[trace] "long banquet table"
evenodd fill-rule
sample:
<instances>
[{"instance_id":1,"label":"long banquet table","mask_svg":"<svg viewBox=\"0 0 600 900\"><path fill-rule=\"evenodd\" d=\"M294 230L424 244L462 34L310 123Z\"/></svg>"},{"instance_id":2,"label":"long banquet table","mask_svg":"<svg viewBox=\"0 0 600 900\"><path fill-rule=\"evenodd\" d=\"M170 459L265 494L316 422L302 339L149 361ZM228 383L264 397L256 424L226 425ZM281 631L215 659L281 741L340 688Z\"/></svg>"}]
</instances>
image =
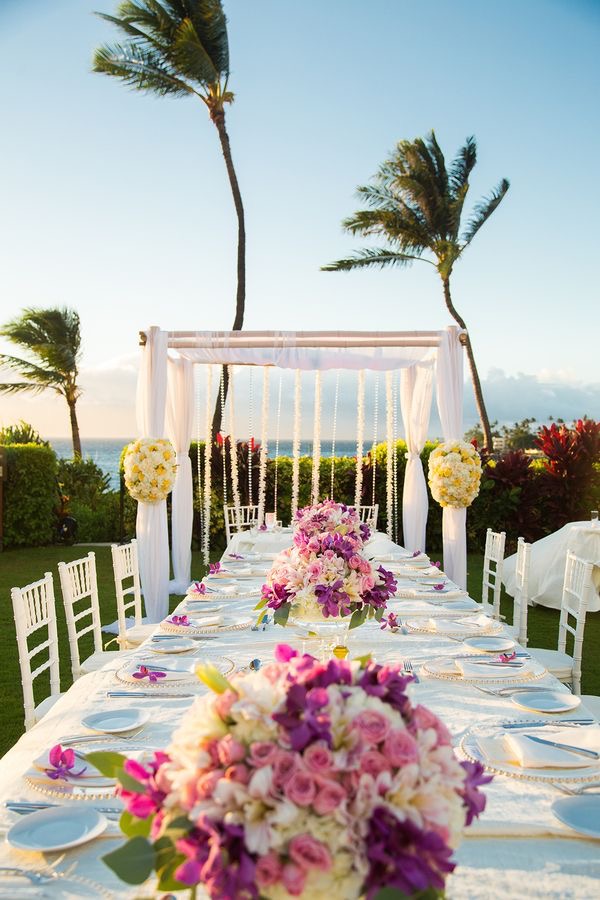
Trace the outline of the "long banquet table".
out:
<instances>
[{"instance_id":1,"label":"long banquet table","mask_svg":"<svg viewBox=\"0 0 600 900\"><path fill-rule=\"evenodd\" d=\"M447 896L457 899L519 897L589 900L600 896L600 841L579 836L555 819L551 803L564 795L549 785L498 775L486 789L487 807L482 817L468 830L456 854L457 868L447 882ZM125 699L107 699L106 691L126 687L116 680L116 670L122 663L121 658L98 672L80 678L42 721L22 737L4 757L0 766L0 800L45 800L44 795L27 786L22 777L34 759L64 736L85 733L80 721L85 712L120 707L141 707L151 711L151 720L140 736L125 743L115 742L112 749L165 747L173 730L193 700L185 698L171 700L161 699L161 688L156 688L156 698L142 699L134 685ZM469 727L484 720L531 718L508 700L483 693L474 686L426 677L419 665L435 656L454 656L461 645L441 634L391 633L372 621L350 635L349 644L351 657L370 651L378 661L411 660L421 679L410 688L417 701L428 706L445 720L457 745ZM119 881L101 861L101 856L124 841L115 824L110 822L106 833L97 839L65 853L56 868L96 883L98 897L136 898L153 896L152 885L132 889ZM193 653L203 658L228 657L240 669L257 657L265 662L272 658L275 644L285 642L300 647L302 640L293 628L284 629L270 625L264 630L247 630L225 633L201 643ZM272 554L290 541L289 533L235 536L223 558L250 548ZM0 857L0 866L17 866L38 869L57 860L61 854L41 854L16 850L3 841ZM43 884L43 892L5 894L0 873L0 898L25 896L66 897L59 879ZM403 618L432 615L424 601L404 597L397 605ZM250 613L257 598L228 599L228 610ZM400 549L378 534L371 547L380 556ZM19 817L3 808L1 824L4 834ZM187 683L180 692L200 694L206 689L199 683L191 689ZM547 673L538 683L556 687L556 680ZM144 646L128 654L136 659L149 654ZM119 807L119 800L112 798L96 805ZM240 582L241 589L248 588L251 582ZM186 609L184 600L178 610Z\"/></svg>"}]
</instances>

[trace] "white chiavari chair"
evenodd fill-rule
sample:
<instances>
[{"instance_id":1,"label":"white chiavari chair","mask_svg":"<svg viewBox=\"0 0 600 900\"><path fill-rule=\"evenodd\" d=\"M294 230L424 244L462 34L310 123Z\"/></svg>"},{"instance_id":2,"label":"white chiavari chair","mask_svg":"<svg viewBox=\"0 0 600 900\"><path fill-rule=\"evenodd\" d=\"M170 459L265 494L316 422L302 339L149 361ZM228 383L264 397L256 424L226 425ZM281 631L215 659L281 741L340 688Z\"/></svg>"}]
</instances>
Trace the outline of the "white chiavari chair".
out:
<instances>
[{"instance_id":1,"label":"white chiavari chair","mask_svg":"<svg viewBox=\"0 0 600 900\"><path fill-rule=\"evenodd\" d=\"M137 549L137 542L134 538L130 543L118 545L114 543L111 548L117 605L118 627L118 641L122 649L128 649L136 647L150 636L156 628L156 625L144 624L142 620L142 602ZM128 625L127 621L128 613L133 615L133 624Z\"/></svg>"},{"instance_id":2,"label":"white chiavari chair","mask_svg":"<svg viewBox=\"0 0 600 900\"><path fill-rule=\"evenodd\" d=\"M558 649L554 650L543 648L529 648L532 655L547 668L549 672L562 682L571 685L574 693L581 694L581 671L585 625L588 606L592 598L594 589L592 576L593 564L578 557L568 550L566 560L559 627ZM569 633L573 638L573 656L566 652L567 637Z\"/></svg>"},{"instance_id":3,"label":"white chiavari chair","mask_svg":"<svg viewBox=\"0 0 600 900\"><path fill-rule=\"evenodd\" d=\"M224 505L224 515L227 543L229 543L233 533L251 528L258 525L258 505L249 505L236 507L232 505Z\"/></svg>"},{"instance_id":4,"label":"white chiavari chair","mask_svg":"<svg viewBox=\"0 0 600 900\"><path fill-rule=\"evenodd\" d=\"M515 591L513 605L513 624L505 626L510 635L523 646L527 646L527 629L529 594L529 577L531 544L525 542L523 537L518 537L518 543L515 576Z\"/></svg>"},{"instance_id":5,"label":"white chiavari chair","mask_svg":"<svg viewBox=\"0 0 600 900\"><path fill-rule=\"evenodd\" d=\"M378 516L379 504L373 505L362 505L358 507L360 521L368 525L372 531L376 531L377 522Z\"/></svg>"},{"instance_id":6,"label":"white chiavari chair","mask_svg":"<svg viewBox=\"0 0 600 900\"><path fill-rule=\"evenodd\" d=\"M488 528L486 535L482 587L482 599L483 611L495 619L500 620L500 601L504 560L505 538L505 532L497 533Z\"/></svg>"},{"instance_id":7,"label":"white chiavari chair","mask_svg":"<svg viewBox=\"0 0 600 900\"><path fill-rule=\"evenodd\" d=\"M59 656L54 589L52 574L47 572L43 579L21 588L13 586L11 593L15 624L24 701L25 727L28 730L47 713L60 696ZM50 687L50 695L36 706L34 695L34 680L45 672L49 671ZM47 659L32 670L32 661L38 654L47 652ZM47 637L30 649L29 643L32 636L40 632Z\"/></svg>"},{"instance_id":8,"label":"white chiavari chair","mask_svg":"<svg viewBox=\"0 0 600 900\"><path fill-rule=\"evenodd\" d=\"M68 563L59 561L58 567L69 640L73 680L77 680L82 675L98 670L113 658L118 651L103 651L95 553L91 552L85 557ZM93 636L93 652L82 661L79 642L87 633Z\"/></svg>"}]
</instances>

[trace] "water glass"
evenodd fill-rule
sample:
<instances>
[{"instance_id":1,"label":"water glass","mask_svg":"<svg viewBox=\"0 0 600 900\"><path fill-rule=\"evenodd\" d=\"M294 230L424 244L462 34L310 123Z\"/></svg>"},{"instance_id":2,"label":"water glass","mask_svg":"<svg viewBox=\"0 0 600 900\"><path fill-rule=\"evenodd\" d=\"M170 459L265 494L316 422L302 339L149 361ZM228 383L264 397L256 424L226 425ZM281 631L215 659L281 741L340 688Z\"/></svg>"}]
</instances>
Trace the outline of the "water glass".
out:
<instances>
[{"instance_id":1,"label":"water glass","mask_svg":"<svg viewBox=\"0 0 600 900\"><path fill-rule=\"evenodd\" d=\"M598 510L591 510L591 523L592 527L598 527L599 521L599 515Z\"/></svg>"}]
</instances>

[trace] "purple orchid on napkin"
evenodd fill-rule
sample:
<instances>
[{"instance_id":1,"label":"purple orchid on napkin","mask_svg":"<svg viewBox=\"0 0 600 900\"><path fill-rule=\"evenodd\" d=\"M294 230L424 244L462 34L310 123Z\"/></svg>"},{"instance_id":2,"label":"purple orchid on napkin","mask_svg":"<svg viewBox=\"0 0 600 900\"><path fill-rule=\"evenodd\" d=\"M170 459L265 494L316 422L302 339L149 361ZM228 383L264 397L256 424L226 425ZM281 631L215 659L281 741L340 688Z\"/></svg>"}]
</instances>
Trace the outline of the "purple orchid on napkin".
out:
<instances>
[{"instance_id":1,"label":"purple orchid on napkin","mask_svg":"<svg viewBox=\"0 0 600 900\"><path fill-rule=\"evenodd\" d=\"M166 677L166 673L159 671L154 671L145 666L140 664L138 667L139 671L132 673L134 678L139 679L143 679L147 677L151 683L155 683L158 679Z\"/></svg>"},{"instance_id":2,"label":"purple orchid on napkin","mask_svg":"<svg viewBox=\"0 0 600 900\"><path fill-rule=\"evenodd\" d=\"M395 613L390 612L387 617L382 618L382 623L380 627L382 630L389 627L391 631L397 630L400 626Z\"/></svg>"},{"instance_id":3,"label":"purple orchid on napkin","mask_svg":"<svg viewBox=\"0 0 600 900\"><path fill-rule=\"evenodd\" d=\"M258 530L262 532L267 531L267 527L266 523L262 523L258 528Z\"/></svg>"},{"instance_id":4,"label":"purple orchid on napkin","mask_svg":"<svg viewBox=\"0 0 600 900\"><path fill-rule=\"evenodd\" d=\"M221 564L220 562L216 562L214 563L210 563L209 566L209 574L212 575L217 574L221 569Z\"/></svg>"},{"instance_id":5,"label":"purple orchid on napkin","mask_svg":"<svg viewBox=\"0 0 600 900\"><path fill-rule=\"evenodd\" d=\"M437 583L433 585L433 589L436 591L443 591L445 587L445 582L440 582L442 583Z\"/></svg>"},{"instance_id":6,"label":"purple orchid on napkin","mask_svg":"<svg viewBox=\"0 0 600 900\"><path fill-rule=\"evenodd\" d=\"M174 625L187 627L191 625L187 615L177 615L173 614L170 619L167 619L167 622Z\"/></svg>"},{"instance_id":7,"label":"purple orchid on napkin","mask_svg":"<svg viewBox=\"0 0 600 900\"><path fill-rule=\"evenodd\" d=\"M419 548L412 553L412 557L414 558L420 555L421 555L422 552Z\"/></svg>"},{"instance_id":8,"label":"purple orchid on napkin","mask_svg":"<svg viewBox=\"0 0 600 900\"><path fill-rule=\"evenodd\" d=\"M49 761L52 767L44 769L45 774L52 780L56 780L60 779L67 780L73 777L79 777L86 771L87 767L85 766L78 771L74 771L75 761L75 754L74 750L70 748L63 750L61 744L57 744L50 749L49 754Z\"/></svg>"},{"instance_id":9,"label":"purple orchid on napkin","mask_svg":"<svg viewBox=\"0 0 600 900\"><path fill-rule=\"evenodd\" d=\"M235 553L230 553L229 556L230 559L241 560L243 560L245 556Z\"/></svg>"},{"instance_id":10,"label":"purple orchid on napkin","mask_svg":"<svg viewBox=\"0 0 600 900\"><path fill-rule=\"evenodd\" d=\"M196 593L203 595L206 593L206 585L203 583L195 581L193 587L193 592Z\"/></svg>"},{"instance_id":11,"label":"purple orchid on napkin","mask_svg":"<svg viewBox=\"0 0 600 900\"><path fill-rule=\"evenodd\" d=\"M439 569L440 569L441 565L441 561L434 561L436 562L432 562L431 565Z\"/></svg>"},{"instance_id":12,"label":"purple orchid on napkin","mask_svg":"<svg viewBox=\"0 0 600 900\"><path fill-rule=\"evenodd\" d=\"M511 653L504 653L500 654L499 659L500 662L511 662L517 658L516 650Z\"/></svg>"}]
</instances>

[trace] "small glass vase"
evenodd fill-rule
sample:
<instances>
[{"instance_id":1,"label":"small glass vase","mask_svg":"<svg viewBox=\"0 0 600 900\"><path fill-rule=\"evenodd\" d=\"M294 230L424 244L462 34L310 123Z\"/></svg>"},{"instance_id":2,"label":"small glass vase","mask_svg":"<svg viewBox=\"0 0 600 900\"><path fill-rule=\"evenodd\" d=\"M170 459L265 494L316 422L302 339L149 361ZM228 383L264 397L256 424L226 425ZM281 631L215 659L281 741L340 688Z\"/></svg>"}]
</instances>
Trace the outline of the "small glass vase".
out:
<instances>
[{"instance_id":1,"label":"small glass vase","mask_svg":"<svg viewBox=\"0 0 600 900\"><path fill-rule=\"evenodd\" d=\"M351 616L322 618L315 621L310 621L304 618L296 617L292 614L289 619L290 623L317 635L319 642L316 655L323 663L335 655L339 657L340 653L334 654L335 648L346 648Z\"/></svg>"}]
</instances>

